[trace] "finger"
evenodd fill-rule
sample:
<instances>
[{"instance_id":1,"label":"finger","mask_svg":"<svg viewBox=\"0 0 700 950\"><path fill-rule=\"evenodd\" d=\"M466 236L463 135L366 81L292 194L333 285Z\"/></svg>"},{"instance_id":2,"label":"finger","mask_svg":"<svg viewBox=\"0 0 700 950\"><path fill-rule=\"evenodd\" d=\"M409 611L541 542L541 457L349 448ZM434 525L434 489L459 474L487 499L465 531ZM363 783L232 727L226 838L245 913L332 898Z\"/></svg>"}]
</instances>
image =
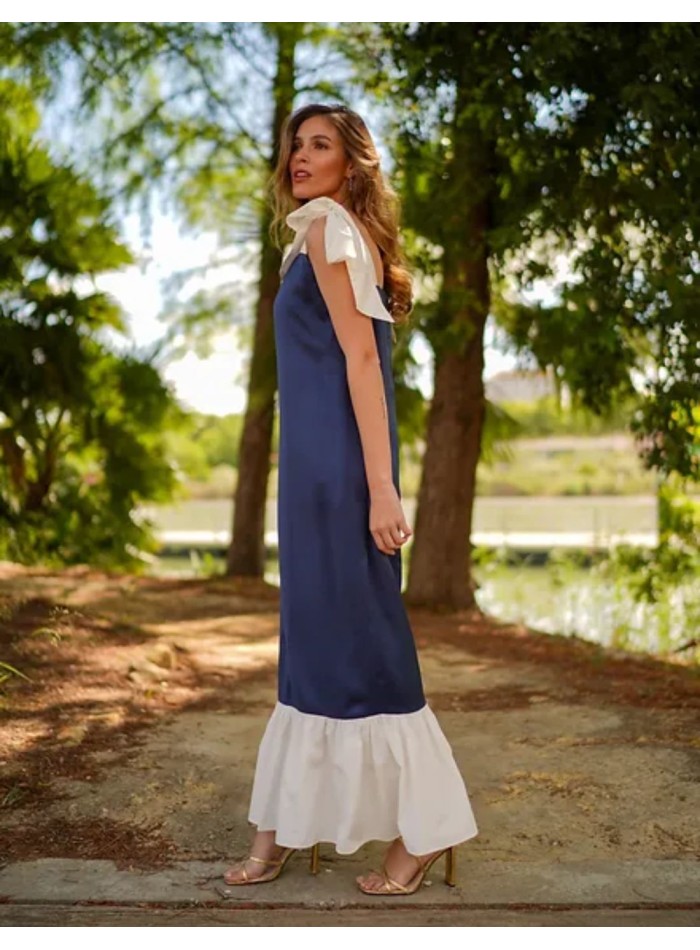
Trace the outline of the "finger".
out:
<instances>
[{"instance_id":1,"label":"finger","mask_svg":"<svg viewBox=\"0 0 700 950\"><path fill-rule=\"evenodd\" d=\"M380 529L379 532L381 539L384 552L389 554L393 552L393 541L389 532L388 529Z\"/></svg>"},{"instance_id":2,"label":"finger","mask_svg":"<svg viewBox=\"0 0 700 950\"><path fill-rule=\"evenodd\" d=\"M401 518L394 532L394 536L397 540L397 544L400 546L406 543L412 533L411 529L404 517L404 518Z\"/></svg>"},{"instance_id":3,"label":"finger","mask_svg":"<svg viewBox=\"0 0 700 950\"><path fill-rule=\"evenodd\" d=\"M403 544L404 540L401 531L400 527L397 525L387 530L394 546L399 547Z\"/></svg>"},{"instance_id":4,"label":"finger","mask_svg":"<svg viewBox=\"0 0 700 950\"><path fill-rule=\"evenodd\" d=\"M385 554L390 554L391 552L387 549L386 544L381 534L377 529L371 532L376 545L381 552Z\"/></svg>"},{"instance_id":5,"label":"finger","mask_svg":"<svg viewBox=\"0 0 700 950\"><path fill-rule=\"evenodd\" d=\"M388 544L391 550L391 553L395 553L401 547L402 541L398 532L395 528L393 529L387 529Z\"/></svg>"},{"instance_id":6,"label":"finger","mask_svg":"<svg viewBox=\"0 0 700 950\"><path fill-rule=\"evenodd\" d=\"M393 554L395 545L390 533L387 528L380 528L376 530L381 542L381 550L386 554Z\"/></svg>"}]
</instances>

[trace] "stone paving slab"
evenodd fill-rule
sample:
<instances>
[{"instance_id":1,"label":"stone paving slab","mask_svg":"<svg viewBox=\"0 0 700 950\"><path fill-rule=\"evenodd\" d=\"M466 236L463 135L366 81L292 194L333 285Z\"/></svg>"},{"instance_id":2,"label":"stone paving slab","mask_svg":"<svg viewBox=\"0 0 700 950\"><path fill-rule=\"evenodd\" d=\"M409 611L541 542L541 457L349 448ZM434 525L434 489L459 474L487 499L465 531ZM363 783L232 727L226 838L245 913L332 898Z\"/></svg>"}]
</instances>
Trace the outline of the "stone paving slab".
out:
<instances>
[{"instance_id":1,"label":"stone paving slab","mask_svg":"<svg viewBox=\"0 0 700 950\"><path fill-rule=\"evenodd\" d=\"M6 902L52 904L92 903L185 905L204 903L276 907L336 908L385 905L404 898L367 896L356 889L353 866L325 868L315 877L299 864L290 864L278 880L260 886L226 887L221 878L225 863L181 862L174 867L154 872L119 869L110 861L55 859L42 859L9 865L0 871L0 900ZM416 906L455 908L525 905L552 906L672 905L690 910L700 906L700 862L678 860L590 861L573 862L486 862L466 868L463 881L455 888L446 887L437 871L431 871L426 882L410 900Z\"/></svg>"}]
</instances>

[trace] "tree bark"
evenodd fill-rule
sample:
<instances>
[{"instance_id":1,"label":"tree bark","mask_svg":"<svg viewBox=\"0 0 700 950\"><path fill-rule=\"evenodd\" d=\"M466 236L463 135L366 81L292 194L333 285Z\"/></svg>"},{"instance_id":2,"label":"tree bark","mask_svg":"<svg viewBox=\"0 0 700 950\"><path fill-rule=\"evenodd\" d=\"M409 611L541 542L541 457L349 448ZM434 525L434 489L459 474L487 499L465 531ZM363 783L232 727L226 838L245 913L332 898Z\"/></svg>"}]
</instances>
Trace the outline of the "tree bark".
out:
<instances>
[{"instance_id":1,"label":"tree bark","mask_svg":"<svg viewBox=\"0 0 700 950\"><path fill-rule=\"evenodd\" d=\"M262 247L260 288L256 310L254 337L248 386L248 397L241 439L237 482L234 497L232 539L227 553L226 576L242 576L263 577L265 561L264 531L267 491L271 467L271 451L277 383L274 341L273 304L279 285L280 253L271 243L269 232L272 215L272 209L266 192L260 227ZM275 101L272 136L273 145L269 169L271 174L277 164L281 126L293 104L295 80L294 56L297 39L295 32L282 26L277 30L278 46L277 71L273 93Z\"/></svg>"},{"instance_id":2,"label":"tree bark","mask_svg":"<svg viewBox=\"0 0 700 950\"><path fill-rule=\"evenodd\" d=\"M476 470L480 454L485 408L483 378L483 332L488 308L487 304L482 313L473 312L467 317L474 331L468 343L459 351L448 351L436 360L434 379L434 394L428 416L426 442L414 529L409 579L404 599L414 605L428 606L435 610L462 610L476 606L472 573L470 539L476 480ZM487 294L485 273L481 273L479 281Z\"/></svg>"},{"instance_id":3,"label":"tree bark","mask_svg":"<svg viewBox=\"0 0 700 950\"><path fill-rule=\"evenodd\" d=\"M443 283L434 333L430 334L435 354L434 393L427 421L426 442L416 513L408 583L405 598L408 603L438 611L453 611L475 608L470 539L477 470L485 412L483 377L483 335L490 304L487 239L490 209L487 169L489 148L475 127L459 122L460 108L467 98L463 88L458 99L454 129L454 158L446 185Z\"/></svg>"}]
</instances>

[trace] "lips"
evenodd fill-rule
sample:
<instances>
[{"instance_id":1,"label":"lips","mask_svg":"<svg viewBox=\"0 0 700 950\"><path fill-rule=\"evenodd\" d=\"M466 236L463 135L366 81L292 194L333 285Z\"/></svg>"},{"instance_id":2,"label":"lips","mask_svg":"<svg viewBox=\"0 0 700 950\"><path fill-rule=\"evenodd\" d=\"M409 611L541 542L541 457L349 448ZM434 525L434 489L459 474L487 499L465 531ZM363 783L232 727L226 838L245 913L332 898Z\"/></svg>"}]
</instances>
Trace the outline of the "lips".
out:
<instances>
[{"instance_id":1,"label":"lips","mask_svg":"<svg viewBox=\"0 0 700 950\"><path fill-rule=\"evenodd\" d=\"M311 177L309 173L305 172L295 172L293 178L294 176L294 180L304 180Z\"/></svg>"}]
</instances>

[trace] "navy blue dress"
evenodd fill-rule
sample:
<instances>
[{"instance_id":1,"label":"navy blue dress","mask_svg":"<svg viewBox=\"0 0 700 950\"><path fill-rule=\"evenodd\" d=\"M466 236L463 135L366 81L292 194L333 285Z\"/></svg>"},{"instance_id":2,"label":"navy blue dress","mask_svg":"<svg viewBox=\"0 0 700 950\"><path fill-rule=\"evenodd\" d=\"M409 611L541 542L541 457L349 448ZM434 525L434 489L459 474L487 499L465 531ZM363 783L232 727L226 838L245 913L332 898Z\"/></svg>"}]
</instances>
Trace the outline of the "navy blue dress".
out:
<instances>
[{"instance_id":1,"label":"navy blue dress","mask_svg":"<svg viewBox=\"0 0 700 950\"><path fill-rule=\"evenodd\" d=\"M348 387L345 360L307 253L299 253L291 264L273 306L278 375L279 445L278 523L281 604L280 625L279 700L301 711L340 718L352 718L382 713L408 713L423 707L425 701L413 637L401 596L402 571L400 547L392 556L380 551L369 530L369 495L360 437ZM394 485L400 492L398 440L393 377L391 323L372 319L383 376L389 424Z\"/></svg>"},{"instance_id":2,"label":"navy blue dress","mask_svg":"<svg viewBox=\"0 0 700 950\"><path fill-rule=\"evenodd\" d=\"M361 440L350 395L345 358L302 240L312 219L326 215L325 248L328 261L346 261L359 319L371 318L380 361L388 414L393 483L400 493L398 438L392 365L392 319L385 290L378 287L370 253L349 211L328 197L318 197L286 216L297 235L281 267L282 282L273 309L279 398L278 517L280 588L280 630L277 702L260 741L248 819L261 831L274 831L278 845L304 848L320 841L335 843L338 853L351 853L368 840L390 840L401 835L409 852L422 855L458 843L478 834L465 786L448 743L424 695L414 639L401 596L401 548L391 555L380 552L369 529L370 503Z\"/></svg>"}]
</instances>

